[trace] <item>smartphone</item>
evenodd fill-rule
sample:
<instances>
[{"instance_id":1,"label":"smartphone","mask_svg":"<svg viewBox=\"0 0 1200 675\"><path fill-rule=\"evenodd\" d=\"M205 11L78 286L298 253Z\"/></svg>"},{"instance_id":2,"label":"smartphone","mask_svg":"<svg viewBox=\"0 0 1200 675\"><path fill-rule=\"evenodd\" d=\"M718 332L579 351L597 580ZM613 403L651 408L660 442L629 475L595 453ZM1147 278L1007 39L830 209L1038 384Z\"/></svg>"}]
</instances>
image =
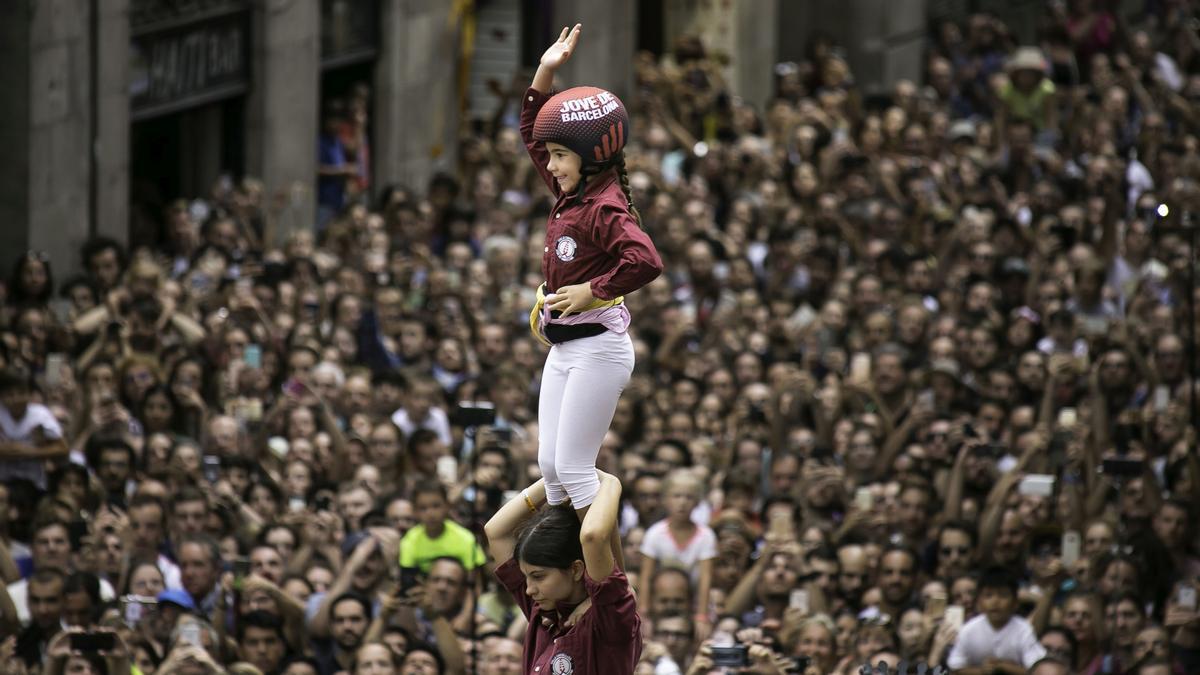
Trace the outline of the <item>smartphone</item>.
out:
<instances>
[{"instance_id":1,"label":"smartphone","mask_svg":"<svg viewBox=\"0 0 1200 675\"><path fill-rule=\"evenodd\" d=\"M66 298L56 298L49 301L48 305L50 309L59 322L65 324L70 322L71 318L72 301Z\"/></svg>"},{"instance_id":2,"label":"smartphone","mask_svg":"<svg viewBox=\"0 0 1200 675\"><path fill-rule=\"evenodd\" d=\"M250 368L256 369L260 369L262 365L262 347L258 344L248 344L243 351L243 360L245 365Z\"/></svg>"},{"instance_id":3,"label":"smartphone","mask_svg":"<svg viewBox=\"0 0 1200 675\"><path fill-rule=\"evenodd\" d=\"M492 425L495 420L495 409L493 403L481 401L463 401L457 408L454 415L454 423L463 427L479 427Z\"/></svg>"},{"instance_id":4,"label":"smartphone","mask_svg":"<svg viewBox=\"0 0 1200 675\"><path fill-rule=\"evenodd\" d=\"M809 610L809 598L807 589L794 589L790 592L789 599L789 607L800 610L804 614L808 614Z\"/></svg>"},{"instance_id":5,"label":"smartphone","mask_svg":"<svg viewBox=\"0 0 1200 675\"><path fill-rule=\"evenodd\" d=\"M245 422L257 422L261 421L263 413L262 400L257 398L242 398L238 408L238 417Z\"/></svg>"},{"instance_id":6,"label":"smartphone","mask_svg":"<svg viewBox=\"0 0 1200 675\"><path fill-rule=\"evenodd\" d=\"M190 621L179 627L180 641L184 643L193 645L197 647L203 648L201 633L201 628L199 624L193 621Z\"/></svg>"},{"instance_id":7,"label":"smartphone","mask_svg":"<svg viewBox=\"0 0 1200 675\"><path fill-rule=\"evenodd\" d=\"M1140 477L1144 471L1144 465L1142 460L1123 458L1109 458L1102 461L1102 472L1107 475L1116 477L1129 478Z\"/></svg>"},{"instance_id":8,"label":"smartphone","mask_svg":"<svg viewBox=\"0 0 1200 675\"><path fill-rule=\"evenodd\" d=\"M61 353L47 353L44 370L46 386L50 387L57 387L61 382L62 369L65 362L65 355Z\"/></svg>"},{"instance_id":9,"label":"smartphone","mask_svg":"<svg viewBox=\"0 0 1200 675\"><path fill-rule=\"evenodd\" d=\"M205 455L203 458L203 469L205 480L210 484L215 484L220 478L220 458L214 455Z\"/></svg>"},{"instance_id":10,"label":"smartphone","mask_svg":"<svg viewBox=\"0 0 1200 675\"><path fill-rule=\"evenodd\" d=\"M1069 530L1062 534L1061 552L1060 556L1063 567L1068 569L1078 561L1081 553L1081 537L1080 532Z\"/></svg>"},{"instance_id":11,"label":"smartphone","mask_svg":"<svg viewBox=\"0 0 1200 675\"><path fill-rule=\"evenodd\" d=\"M749 665L748 658L748 647L742 643L730 646L715 646L711 647L711 657L714 666L720 668L740 668Z\"/></svg>"},{"instance_id":12,"label":"smartphone","mask_svg":"<svg viewBox=\"0 0 1200 675\"><path fill-rule=\"evenodd\" d=\"M73 551L79 551L82 546L82 540L89 533L89 527L88 522L81 520L76 520L68 523L68 537L70 546Z\"/></svg>"},{"instance_id":13,"label":"smartphone","mask_svg":"<svg viewBox=\"0 0 1200 675\"><path fill-rule=\"evenodd\" d=\"M964 607L956 605L951 605L946 608L944 615L944 622L956 629L961 629L965 620L965 612Z\"/></svg>"},{"instance_id":14,"label":"smartphone","mask_svg":"<svg viewBox=\"0 0 1200 675\"><path fill-rule=\"evenodd\" d=\"M248 558L240 557L233 560L233 569L235 577L239 578L243 578L249 575L251 570L250 560Z\"/></svg>"},{"instance_id":15,"label":"smartphone","mask_svg":"<svg viewBox=\"0 0 1200 675\"><path fill-rule=\"evenodd\" d=\"M945 594L938 593L929 597L926 604L924 613L928 616L934 617L946 615L947 610L947 598Z\"/></svg>"},{"instance_id":16,"label":"smartphone","mask_svg":"<svg viewBox=\"0 0 1200 675\"><path fill-rule=\"evenodd\" d=\"M458 478L458 462L453 456L442 456L437 459L436 470L439 479L444 483L454 483Z\"/></svg>"},{"instance_id":17,"label":"smartphone","mask_svg":"<svg viewBox=\"0 0 1200 675\"><path fill-rule=\"evenodd\" d=\"M421 576L419 568L411 567L400 567L400 573L399 590L402 594L410 589L420 585L421 581Z\"/></svg>"},{"instance_id":18,"label":"smartphone","mask_svg":"<svg viewBox=\"0 0 1200 675\"><path fill-rule=\"evenodd\" d=\"M1168 385L1157 385L1154 391L1153 402L1155 411L1160 413L1166 410L1170 401L1170 391Z\"/></svg>"},{"instance_id":19,"label":"smartphone","mask_svg":"<svg viewBox=\"0 0 1200 675\"><path fill-rule=\"evenodd\" d=\"M115 646L115 634L106 632L87 632L85 633L71 633L69 636L70 646L72 651L87 653L91 653L112 651Z\"/></svg>"},{"instance_id":20,"label":"smartphone","mask_svg":"<svg viewBox=\"0 0 1200 675\"><path fill-rule=\"evenodd\" d=\"M871 358L869 354L861 352L857 352L851 357L850 367L849 380L853 382L864 382L870 380L871 370Z\"/></svg>"},{"instance_id":21,"label":"smartphone","mask_svg":"<svg viewBox=\"0 0 1200 675\"><path fill-rule=\"evenodd\" d=\"M135 628L145 615L153 608L157 606L157 600L151 596L128 595L121 597L122 612L124 619L124 623L131 628Z\"/></svg>"},{"instance_id":22,"label":"smartphone","mask_svg":"<svg viewBox=\"0 0 1200 675\"><path fill-rule=\"evenodd\" d=\"M917 403L919 408L929 410L935 408L935 396L933 390L924 390L919 393L917 397Z\"/></svg>"},{"instance_id":23,"label":"smartphone","mask_svg":"<svg viewBox=\"0 0 1200 675\"><path fill-rule=\"evenodd\" d=\"M1197 605L1197 592L1194 586L1189 585L1185 585L1178 588L1176 600L1178 605L1186 609L1195 611Z\"/></svg>"},{"instance_id":24,"label":"smartphone","mask_svg":"<svg viewBox=\"0 0 1200 675\"><path fill-rule=\"evenodd\" d=\"M511 444L513 435L512 427L499 428L497 427L492 427L492 434L498 443L506 444Z\"/></svg>"},{"instance_id":25,"label":"smartphone","mask_svg":"<svg viewBox=\"0 0 1200 675\"><path fill-rule=\"evenodd\" d=\"M304 512L307 506L306 500L301 497L291 497L288 503L290 512L296 513L300 513Z\"/></svg>"},{"instance_id":26,"label":"smartphone","mask_svg":"<svg viewBox=\"0 0 1200 675\"><path fill-rule=\"evenodd\" d=\"M1034 496L1049 497L1053 494L1055 479L1054 475L1036 474L1031 474L1024 477L1020 482L1018 488L1018 493L1023 496Z\"/></svg>"},{"instance_id":27,"label":"smartphone","mask_svg":"<svg viewBox=\"0 0 1200 675\"><path fill-rule=\"evenodd\" d=\"M1077 410L1072 407L1065 407L1060 410L1057 420L1057 426L1060 428L1073 428L1077 422Z\"/></svg>"},{"instance_id":28,"label":"smartphone","mask_svg":"<svg viewBox=\"0 0 1200 675\"><path fill-rule=\"evenodd\" d=\"M298 379L293 377L287 380L282 387L283 393L296 398L300 397L304 394L305 388L303 384Z\"/></svg>"},{"instance_id":29,"label":"smartphone","mask_svg":"<svg viewBox=\"0 0 1200 675\"><path fill-rule=\"evenodd\" d=\"M771 512L769 524L769 531L777 536L784 537L790 537L794 536L793 520L789 511L785 509L776 509Z\"/></svg>"},{"instance_id":30,"label":"smartphone","mask_svg":"<svg viewBox=\"0 0 1200 675\"><path fill-rule=\"evenodd\" d=\"M874 505L874 496L870 487L858 487L855 493L854 502L857 510L865 512L872 510Z\"/></svg>"},{"instance_id":31,"label":"smartphone","mask_svg":"<svg viewBox=\"0 0 1200 675\"><path fill-rule=\"evenodd\" d=\"M1088 335L1093 336L1097 336L1105 334L1109 328L1107 319L1100 317L1085 317L1082 326L1084 332Z\"/></svg>"}]
</instances>

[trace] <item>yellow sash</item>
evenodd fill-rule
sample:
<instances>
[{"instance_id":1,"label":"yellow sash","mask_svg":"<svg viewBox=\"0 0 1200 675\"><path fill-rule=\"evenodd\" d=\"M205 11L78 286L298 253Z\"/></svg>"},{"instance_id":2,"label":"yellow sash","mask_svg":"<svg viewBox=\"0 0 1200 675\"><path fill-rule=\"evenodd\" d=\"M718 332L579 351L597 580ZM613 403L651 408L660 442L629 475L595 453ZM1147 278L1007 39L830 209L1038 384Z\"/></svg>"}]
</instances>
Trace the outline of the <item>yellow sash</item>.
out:
<instances>
[{"instance_id":1,"label":"yellow sash","mask_svg":"<svg viewBox=\"0 0 1200 675\"><path fill-rule=\"evenodd\" d=\"M536 302L530 314L529 322L531 332L535 338L548 347L553 345L544 336L538 328L538 319L545 303L545 282L538 287L536 294ZM595 300L583 310L586 311L609 308L623 303L623 295L611 300Z\"/></svg>"}]
</instances>

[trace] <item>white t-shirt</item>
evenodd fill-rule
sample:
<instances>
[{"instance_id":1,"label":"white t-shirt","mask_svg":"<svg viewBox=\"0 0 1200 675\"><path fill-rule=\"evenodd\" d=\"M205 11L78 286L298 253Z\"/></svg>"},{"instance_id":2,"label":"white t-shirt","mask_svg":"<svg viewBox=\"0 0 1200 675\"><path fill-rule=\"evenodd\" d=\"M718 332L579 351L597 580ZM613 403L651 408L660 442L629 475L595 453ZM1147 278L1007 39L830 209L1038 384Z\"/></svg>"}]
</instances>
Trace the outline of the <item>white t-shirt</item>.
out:
<instances>
[{"instance_id":1,"label":"white t-shirt","mask_svg":"<svg viewBox=\"0 0 1200 675\"><path fill-rule=\"evenodd\" d=\"M28 626L31 620L31 616L28 604L28 578L24 578L7 585L7 591L16 609L19 621L23 627ZM99 578L101 600L106 603L115 599L115 591L112 585L105 578Z\"/></svg>"},{"instance_id":2,"label":"white t-shirt","mask_svg":"<svg viewBox=\"0 0 1200 675\"><path fill-rule=\"evenodd\" d=\"M166 588L182 590L181 570L176 564L163 554L159 554L157 558L157 567L163 575Z\"/></svg>"},{"instance_id":3,"label":"white t-shirt","mask_svg":"<svg viewBox=\"0 0 1200 675\"><path fill-rule=\"evenodd\" d=\"M1039 642L1031 624L1023 617L1013 616L1004 627L998 631L993 628L986 615L980 614L966 623L961 630L948 658L947 665L952 671L966 667L982 665L987 659L993 658L1020 663L1027 669L1046 655L1046 651Z\"/></svg>"},{"instance_id":4,"label":"white t-shirt","mask_svg":"<svg viewBox=\"0 0 1200 675\"><path fill-rule=\"evenodd\" d=\"M38 403L29 403L21 420L15 420L6 406L0 405L0 440L31 444L35 442L34 433L41 426L47 439L55 440L63 438L63 432L57 420L48 408ZM0 481L21 478L32 481L40 489L45 490L47 486L43 460L39 459L0 462Z\"/></svg>"},{"instance_id":5,"label":"white t-shirt","mask_svg":"<svg viewBox=\"0 0 1200 675\"><path fill-rule=\"evenodd\" d=\"M677 542L670 532L667 520L663 519L650 526L645 533L640 551L643 555L655 559L659 566L676 567L688 571L694 584L699 580L698 562L710 560L717 556L717 538L712 529L704 525L697 525L694 534L687 542Z\"/></svg>"},{"instance_id":6,"label":"white t-shirt","mask_svg":"<svg viewBox=\"0 0 1200 675\"><path fill-rule=\"evenodd\" d=\"M394 411L391 418L393 424L403 432L406 438L411 436L419 428L427 429L436 433L441 443L450 448L453 444L449 421L447 413L438 407L432 407L424 420L418 424L411 420L408 412L403 407Z\"/></svg>"}]
</instances>

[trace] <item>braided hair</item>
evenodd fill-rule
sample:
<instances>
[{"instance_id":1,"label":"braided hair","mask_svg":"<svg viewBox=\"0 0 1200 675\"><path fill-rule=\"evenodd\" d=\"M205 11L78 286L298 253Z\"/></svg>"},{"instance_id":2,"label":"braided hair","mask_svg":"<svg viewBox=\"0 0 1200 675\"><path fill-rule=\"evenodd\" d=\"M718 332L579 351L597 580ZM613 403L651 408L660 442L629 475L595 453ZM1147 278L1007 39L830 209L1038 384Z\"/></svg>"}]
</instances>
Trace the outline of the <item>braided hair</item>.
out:
<instances>
[{"instance_id":1,"label":"braided hair","mask_svg":"<svg viewBox=\"0 0 1200 675\"><path fill-rule=\"evenodd\" d=\"M644 228L642 218L639 211L634 205L632 201L631 187L626 166L624 153L623 151L616 154L612 161L613 165L616 170L620 185L627 202L628 209L640 227Z\"/></svg>"}]
</instances>

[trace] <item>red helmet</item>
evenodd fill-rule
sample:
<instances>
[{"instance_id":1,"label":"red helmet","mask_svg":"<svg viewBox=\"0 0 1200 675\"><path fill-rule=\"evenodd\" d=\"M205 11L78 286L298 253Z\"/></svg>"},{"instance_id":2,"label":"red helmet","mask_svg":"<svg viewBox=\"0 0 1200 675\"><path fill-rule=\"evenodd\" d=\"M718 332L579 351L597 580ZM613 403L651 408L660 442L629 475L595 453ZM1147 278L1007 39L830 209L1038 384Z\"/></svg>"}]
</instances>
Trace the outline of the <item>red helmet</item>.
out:
<instances>
[{"instance_id":1,"label":"red helmet","mask_svg":"<svg viewBox=\"0 0 1200 675\"><path fill-rule=\"evenodd\" d=\"M582 157L581 173L596 173L608 167L615 156L624 149L629 130L629 116L623 103L612 93L603 89L587 86L570 88L551 97L539 111L533 129L533 140L559 143Z\"/></svg>"}]
</instances>

